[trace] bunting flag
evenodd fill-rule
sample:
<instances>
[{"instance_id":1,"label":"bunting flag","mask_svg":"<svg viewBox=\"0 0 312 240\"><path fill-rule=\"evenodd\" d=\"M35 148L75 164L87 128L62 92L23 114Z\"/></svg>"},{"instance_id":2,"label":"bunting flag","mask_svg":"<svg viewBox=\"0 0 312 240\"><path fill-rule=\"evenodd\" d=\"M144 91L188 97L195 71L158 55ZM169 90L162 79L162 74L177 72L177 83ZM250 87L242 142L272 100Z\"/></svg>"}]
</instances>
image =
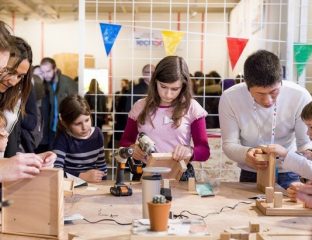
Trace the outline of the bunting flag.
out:
<instances>
[{"instance_id":1,"label":"bunting flag","mask_svg":"<svg viewBox=\"0 0 312 240\"><path fill-rule=\"evenodd\" d=\"M167 56L171 55L175 55L175 54L177 47L180 43L183 38L184 34L184 32L168 31L162 30L164 31L161 31L163 39L163 41L166 53Z\"/></svg>"},{"instance_id":2,"label":"bunting flag","mask_svg":"<svg viewBox=\"0 0 312 240\"><path fill-rule=\"evenodd\" d=\"M121 28L121 25L109 24L104 23L100 23L100 26L102 34L104 45L106 52L107 56L108 56L113 46L117 36Z\"/></svg>"},{"instance_id":3,"label":"bunting flag","mask_svg":"<svg viewBox=\"0 0 312 240\"><path fill-rule=\"evenodd\" d=\"M301 75L311 55L312 51L312 45L310 44L305 44L297 43L295 44L294 45L294 57L297 70L298 77Z\"/></svg>"},{"instance_id":4,"label":"bunting flag","mask_svg":"<svg viewBox=\"0 0 312 240\"><path fill-rule=\"evenodd\" d=\"M239 38L235 38L227 37L228 50L231 64L232 70L233 70L243 51L249 39Z\"/></svg>"}]
</instances>

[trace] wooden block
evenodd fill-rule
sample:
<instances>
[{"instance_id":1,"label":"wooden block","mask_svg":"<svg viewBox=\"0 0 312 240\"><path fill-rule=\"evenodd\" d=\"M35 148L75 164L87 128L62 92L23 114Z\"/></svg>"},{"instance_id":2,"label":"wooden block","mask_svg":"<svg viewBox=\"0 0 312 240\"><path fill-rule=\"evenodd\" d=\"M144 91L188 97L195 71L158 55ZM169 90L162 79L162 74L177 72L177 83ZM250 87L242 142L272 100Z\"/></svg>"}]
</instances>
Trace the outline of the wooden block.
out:
<instances>
[{"instance_id":1,"label":"wooden block","mask_svg":"<svg viewBox=\"0 0 312 240\"><path fill-rule=\"evenodd\" d=\"M170 188L170 180L168 179L162 179L162 187L165 188Z\"/></svg>"},{"instance_id":2,"label":"wooden block","mask_svg":"<svg viewBox=\"0 0 312 240\"><path fill-rule=\"evenodd\" d=\"M19 235L40 237L47 238L60 238L62 235L64 223L63 215L64 211L63 171L59 169L43 169L37 176L31 179L26 179L3 183L3 198L13 201L13 203L10 207L2 209L2 232Z\"/></svg>"},{"instance_id":3,"label":"wooden block","mask_svg":"<svg viewBox=\"0 0 312 240\"><path fill-rule=\"evenodd\" d=\"M190 177L188 180L188 191L191 192L195 192L196 191L196 187L195 178Z\"/></svg>"},{"instance_id":4,"label":"wooden block","mask_svg":"<svg viewBox=\"0 0 312 240\"><path fill-rule=\"evenodd\" d=\"M231 236L231 234L227 232L223 233L221 233L220 236L220 240L230 240Z\"/></svg>"},{"instance_id":5,"label":"wooden block","mask_svg":"<svg viewBox=\"0 0 312 240\"><path fill-rule=\"evenodd\" d=\"M274 194L274 188L272 187L266 187L265 189L266 201L267 203L271 203L273 202Z\"/></svg>"},{"instance_id":6,"label":"wooden block","mask_svg":"<svg viewBox=\"0 0 312 240\"><path fill-rule=\"evenodd\" d=\"M73 195L74 187L74 181L72 179L64 178L63 188L64 190L64 196L71 196Z\"/></svg>"},{"instance_id":7,"label":"wooden block","mask_svg":"<svg viewBox=\"0 0 312 240\"><path fill-rule=\"evenodd\" d=\"M275 172L276 162L276 158L275 154L256 154L256 158L260 161L268 161L268 166L266 169L262 170L257 170L257 189L261 191L261 192L265 192L265 187L273 187L274 189L275 183Z\"/></svg>"},{"instance_id":8,"label":"wooden block","mask_svg":"<svg viewBox=\"0 0 312 240\"><path fill-rule=\"evenodd\" d=\"M191 155L186 159L184 160L184 164L180 162L174 161L172 158L172 153L152 153L149 157L148 155L147 163L147 167L167 167L171 169L172 170L168 173L163 173L161 174L163 179L174 179L179 180L183 173L186 169L184 166L188 163L191 157Z\"/></svg>"},{"instance_id":9,"label":"wooden block","mask_svg":"<svg viewBox=\"0 0 312 240\"><path fill-rule=\"evenodd\" d=\"M226 232L224 233L229 233L230 235L230 239L234 239L247 240L249 239L249 232L244 231L246 230L238 229L228 229L224 230Z\"/></svg>"},{"instance_id":10,"label":"wooden block","mask_svg":"<svg viewBox=\"0 0 312 240\"><path fill-rule=\"evenodd\" d=\"M180 165L180 169L183 173L184 172L187 170L187 166L184 160L180 160L182 161L179 161Z\"/></svg>"},{"instance_id":11,"label":"wooden block","mask_svg":"<svg viewBox=\"0 0 312 240\"><path fill-rule=\"evenodd\" d=\"M282 208L283 204L283 193L281 192L274 192L274 208Z\"/></svg>"},{"instance_id":12,"label":"wooden block","mask_svg":"<svg viewBox=\"0 0 312 240\"><path fill-rule=\"evenodd\" d=\"M260 225L258 223L250 222L249 223L249 232L251 233L255 233L260 231Z\"/></svg>"},{"instance_id":13,"label":"wooden block","mask_svg":"<svg viewBox=\"0 0 312 240\"><path fill-rule=\"evenodd\" d=\"M256 238L256 240L308 240L312 239L312 234L310 233L295 233L297 232L289 233L280 233L276 232L278 233L257 233Z\"/></svg>"},{"instance_id":14,"label":"wooden block","mask_svg":"<svg viewBox=\"0 0 312 240\"><path fill-rule=\"evenodd\" d=\"M271 216L312 216L312 209L304 208L303 209L302 203L296 202L294 202L289 199L283 199L283 204L282 208L274 208L273 203L266 203L264 199L260 199L256 200L256 206L264 215Z\"/></svg>"}]
</instances>

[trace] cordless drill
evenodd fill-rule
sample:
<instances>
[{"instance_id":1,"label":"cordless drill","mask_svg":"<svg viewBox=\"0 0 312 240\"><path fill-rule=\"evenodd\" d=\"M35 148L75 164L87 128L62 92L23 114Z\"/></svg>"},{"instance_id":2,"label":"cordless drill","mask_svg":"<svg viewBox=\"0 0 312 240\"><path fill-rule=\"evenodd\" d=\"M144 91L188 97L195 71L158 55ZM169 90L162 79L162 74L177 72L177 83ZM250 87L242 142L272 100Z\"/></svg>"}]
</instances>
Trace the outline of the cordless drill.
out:
<instances>
[{"instance_id":1,"label":"cordless drill","mask_svg":"<svg viewBox=\"0 0 312 240\"><path fill-rule=\"evenodd\" d=\"M114 186L110 188L110 191L112 195L117 196L131 196L132 194L132 189L124 183L124 173L125 167L127 160L131 158L133 154L133 149L130 147L120 147L114 154L115 158L117 162L117 171L116 182Z\"/></svg>"},{"instance_id":2,"label":"cordless drill","mask_svg":"<svg viewBox=\"0 0 312 240\"><path fill-rule=\"evenodd\" d=\"M139 146L143 152L144 152L148 155L150 155L152 153L157 152L156 150L155 143L143 132L142 131L139 135L138 140ZM132 180L136 181L137 180L139 181L142 175L143 171L143 165L142 161L133 159L134 158L129 158L129 167L130 171L133 175L133 176Z\"/></svg>"}]
</instances>

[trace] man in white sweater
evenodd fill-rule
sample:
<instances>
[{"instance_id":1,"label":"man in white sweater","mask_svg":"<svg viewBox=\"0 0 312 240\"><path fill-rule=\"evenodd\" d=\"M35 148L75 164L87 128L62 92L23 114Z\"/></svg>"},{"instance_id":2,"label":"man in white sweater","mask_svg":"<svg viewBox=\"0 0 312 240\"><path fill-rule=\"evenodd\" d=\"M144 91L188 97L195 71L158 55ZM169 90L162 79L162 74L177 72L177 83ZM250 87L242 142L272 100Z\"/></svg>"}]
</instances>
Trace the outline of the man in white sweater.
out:
<instances>
[{"instance_id":1,"label":"man in white sweater","mask_svg":"<svg viewBox=\"0 0 312 240\"><path fill-rule=\"evenodd\" d=\"M312 144L309 138L306 134L307 129L300 116L303 107L312 100L311 96L307 90L294 83L287 81L282 81L281 68L280 61L276 55L265 50L259 50L248 57L244 65L244 72L245 82L236 85L230 88L223 93L220 99L219 108L219 113L220 123L223 145L223 150L228 157L237 162L241 170L240 182L256 182L256 169L264 169L268 166L267 162L261 162L256 160L257 147L261 145L278 144L292 152L312 149ZM283 168L281 161L278 161L278 182L282 187L287 188L291 182L298 181L300 176Z\"/></svg>"}]
</instances>

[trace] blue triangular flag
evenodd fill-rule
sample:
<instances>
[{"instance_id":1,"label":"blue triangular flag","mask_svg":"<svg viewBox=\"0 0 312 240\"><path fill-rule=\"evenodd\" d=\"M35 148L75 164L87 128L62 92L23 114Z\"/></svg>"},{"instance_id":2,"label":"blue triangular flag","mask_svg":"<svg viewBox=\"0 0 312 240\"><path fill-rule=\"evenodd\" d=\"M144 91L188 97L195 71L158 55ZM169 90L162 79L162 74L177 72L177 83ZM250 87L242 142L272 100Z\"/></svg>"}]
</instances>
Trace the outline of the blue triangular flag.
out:
<instances>
[{"instance_id":1,"label":"blue triangular flag","mask_svg":"<svg viewBox=\"0 0 312 240\"><path fill-rule=\"evenodd\" d=\"M100 23L101 30L103 39L104 45L107 55L108 56L113 46L117 36L120 30L121 26L122 25L108 24L104 23Z\"/></svg>"}]
</instances>

